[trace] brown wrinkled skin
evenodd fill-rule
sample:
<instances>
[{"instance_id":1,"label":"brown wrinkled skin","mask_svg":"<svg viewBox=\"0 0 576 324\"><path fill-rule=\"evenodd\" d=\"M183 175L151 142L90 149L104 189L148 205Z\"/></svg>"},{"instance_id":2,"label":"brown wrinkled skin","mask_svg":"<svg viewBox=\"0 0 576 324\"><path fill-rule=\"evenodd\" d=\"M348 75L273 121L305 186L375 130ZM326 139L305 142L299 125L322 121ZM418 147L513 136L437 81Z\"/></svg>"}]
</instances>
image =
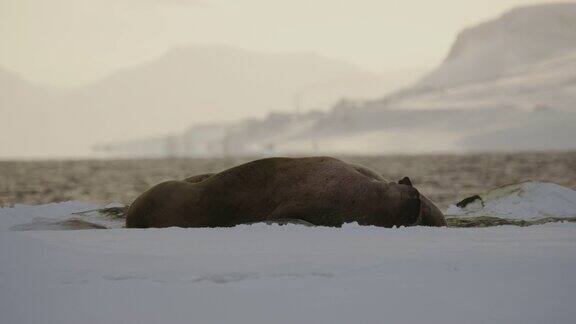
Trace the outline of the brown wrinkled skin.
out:
<instances>
[{"instance_id":1,"label":"brown wrinkled skin","mask_svg":"<svg viewBox=\"0 0 576 324\"><path fill-rule=\"evenodd\" d=\"M415 225L446 226L445 218L436 206L414 188L408 179L408 184L400 184L387 181L371 170L328 157L308 157L304 158L270 158L253 161L218 173L194 176L181 181L169 181L156 185L138 197L128 210L125 227L134 228L163 227L228 227L246 223L292 219L296 219L322 226L339 226L348 222L357 222L362 225L371 225L387 227Z\"/></svg>"}]
</instances>

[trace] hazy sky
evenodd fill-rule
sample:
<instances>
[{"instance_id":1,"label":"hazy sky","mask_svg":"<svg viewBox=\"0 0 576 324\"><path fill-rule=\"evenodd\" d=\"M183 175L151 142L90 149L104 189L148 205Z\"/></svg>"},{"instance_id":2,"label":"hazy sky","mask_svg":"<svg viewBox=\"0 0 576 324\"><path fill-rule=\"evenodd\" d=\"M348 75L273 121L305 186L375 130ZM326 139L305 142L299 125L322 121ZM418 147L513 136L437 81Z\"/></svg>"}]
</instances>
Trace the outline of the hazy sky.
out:
<instances>
[{"instance_id":1,"label":"hazy sky","mask_svg":"<svg viewBox=\"0 0 576 324\"><path fill-rule=\"evenodd\" d=\"M188 43L221 43L248 49L278 52L312 51L331 57L343 59L374 71L396 68L429 67L438 63L446 53L457 32L464 27L495 16L516 5L547 2L520 0L279 0L0 0L0 66L14 71L29 79L59 85L77 85L103 76L116 69L151 59L176 46Z\"/></svg>"}]
</instances>

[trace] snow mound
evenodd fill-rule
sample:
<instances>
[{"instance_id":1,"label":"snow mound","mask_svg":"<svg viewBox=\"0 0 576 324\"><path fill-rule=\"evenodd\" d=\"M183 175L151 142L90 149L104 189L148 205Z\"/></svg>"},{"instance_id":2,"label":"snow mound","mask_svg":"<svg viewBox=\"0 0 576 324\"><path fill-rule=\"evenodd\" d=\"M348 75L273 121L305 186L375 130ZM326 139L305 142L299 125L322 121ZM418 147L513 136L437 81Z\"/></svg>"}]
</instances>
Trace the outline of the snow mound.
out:
<instances>
[{"instance_id":1,"label":"snow mound","mask_svg":"<svg viewBox=\"0 0 576 324\"><path fill-rule=\"evenodd\" d=\"M515 219L522 219L526 220L547 217L572 217L576 216L576 191L553 183L549 183L533 181L527 181L519 183L503 186L463 200L455 205L450 205L445 214L449 216L490 216Z\"/></svg>"},{"instance_id":2,"label":"snow mound","mask_svg":"<svg viewBox=\"0 0 576 324\"><path fill-rule=\"evenodd\" d=\"M123 226L123 220L113 218L97 212L98 209L115 207L119 207L119 204L111 204L104 206L92 203L73 201L65 201L67 202L52 203L40 205L27 205L17 204L12 207L4 207L0 208L0 231L19 230L62 230L76 228L97 228L98 225L102 227L113 228L119 228Z\"/></svg>"}]
</instances>

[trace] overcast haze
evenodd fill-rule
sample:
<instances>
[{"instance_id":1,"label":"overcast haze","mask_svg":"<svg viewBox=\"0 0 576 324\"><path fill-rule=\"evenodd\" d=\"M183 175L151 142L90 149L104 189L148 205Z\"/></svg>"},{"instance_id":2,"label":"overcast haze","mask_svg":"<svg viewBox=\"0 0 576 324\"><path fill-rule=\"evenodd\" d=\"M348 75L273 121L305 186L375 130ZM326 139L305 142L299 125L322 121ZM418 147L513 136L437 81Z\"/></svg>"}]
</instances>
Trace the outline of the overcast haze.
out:
<instances>
[{"instance_id":1,"label":"overcast haze","mask_svg":"<svg viewBox=\"0 0 576 324\"><path fill-rule=\"evenodd\" d=\"M482 1L440 0L436 1L306 0L100 0L0 0L0 66L13 71L30 80L62 86L74 86L103 77L117 69L154 59L173 47L189 43L217 43L253 50L279 52L312 51L326 56L345 60L375 72L407 68L426 68L435 66L445 55L456 34L464 27L498 15L513 6L536 3L524 0L486 0Z\"/></svg>"}]
</instances>

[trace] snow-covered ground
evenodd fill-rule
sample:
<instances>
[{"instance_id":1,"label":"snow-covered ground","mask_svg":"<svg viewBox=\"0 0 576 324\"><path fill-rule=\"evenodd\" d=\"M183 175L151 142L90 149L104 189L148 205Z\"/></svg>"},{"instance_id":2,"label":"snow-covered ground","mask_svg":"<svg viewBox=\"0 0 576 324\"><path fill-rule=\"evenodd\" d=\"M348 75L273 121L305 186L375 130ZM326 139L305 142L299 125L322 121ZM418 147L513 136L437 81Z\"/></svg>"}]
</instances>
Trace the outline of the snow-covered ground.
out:
<instances>
[{"instance_id":1,"label":"snow-covered ground","mask_svg":"<svg viewBox=\"0 0 576 324\"><path fill-rule=\"evenodd\" d=\"M0 209L0 323L99 323L437 323L572 323L576 317L576 279L576 223L557 223L526 227L504 226L485 228L436 228L418 227L389 229L348 224L341 228L267 225L259 224L216 229L121 229L58 231L37 230L55 228L46 225L72 217L120 228L121 222L96 213L70 214L101 207L93 204L67 202L37 206L18 206ZM484 200L507 210L529 212L544 201L553 207L560 203L576 203L573 190L550 184L527 182L516 185L516 191L506 187L480 195ZM559 216L553 210L539 207L547 215ZM24 224L34 231L16 231ZM505 215L521 219L513 212Z\"/></svg>"},{"instance_id":2,"label":"snow-covered ground","mask_svg":"<svg viewBox=\"0 0 576 324\"><path fill-rule=\"evenodd\" d=\"M523 228L507 226L481 229L419 228L389 229L348 225L341 228L310 228L294 225L255 225L224 229L119 229L105 230L0 232L0 323L350 323L572 323L576 315L574 304L576 297L576 225L564 223Z\"/></svg>"}]
</instances>

